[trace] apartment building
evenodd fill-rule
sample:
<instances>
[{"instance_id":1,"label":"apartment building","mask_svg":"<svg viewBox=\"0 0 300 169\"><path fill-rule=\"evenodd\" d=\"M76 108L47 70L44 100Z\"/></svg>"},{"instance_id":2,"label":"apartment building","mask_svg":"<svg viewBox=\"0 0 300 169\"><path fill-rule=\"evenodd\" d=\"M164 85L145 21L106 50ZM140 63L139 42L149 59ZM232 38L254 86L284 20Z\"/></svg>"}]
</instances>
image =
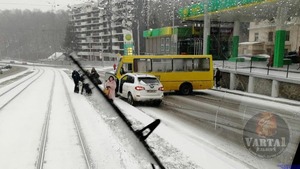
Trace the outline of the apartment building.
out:
<instances>
[{"instance_id":1,"label":"apartment building","mask_svg":"<svg viewBox=\"0 0 300 169\"><path fill-rule=\"evenodd\" d=\"M252 22L250 23L249 32L249 42L241 43L240 44L239 53L242 54L266 54L270 55L274 54L275 35L276 29L276 23L275 21L263 20L265 21L256 22ZM285 27L286 31L285 52L286 53L292 51L298 51L300 46L300 18L290 18L290 19L286 21Z\"/></svg>"},{"instance_id":2,"label":"apartment building","mask_svg":"<svg viewBox=\"0 0 300 169\"><path fill-rule=\"evenodd\" d=\"M103 0L96 3L89 2L72 6L70 14L70 19L74 27L73 31L75 32L76 37L76 41L78 48L77 55L83 59L92 61L99 60L111 60L117 55L121 55L128 54L128 51L132 51L133 42L132 37L132 32L131 28L133 16L128 9L131 9L133 5L133 0Z\"/></svg>"}]
</instances>

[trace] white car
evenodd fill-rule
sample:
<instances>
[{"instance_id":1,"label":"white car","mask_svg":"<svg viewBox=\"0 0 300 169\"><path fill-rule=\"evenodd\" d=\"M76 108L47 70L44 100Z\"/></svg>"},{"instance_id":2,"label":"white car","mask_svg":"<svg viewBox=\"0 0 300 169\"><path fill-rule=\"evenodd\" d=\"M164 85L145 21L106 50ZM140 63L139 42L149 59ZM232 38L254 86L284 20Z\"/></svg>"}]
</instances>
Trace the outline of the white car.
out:
<instances>
[{"instance_id":1,"label":"white car","mask_svg":"<svg viewBox=\"0 0 300 169\"><path fill-rule=\"evenodd\" d=\"M147 74L127 73L120 78L119 84L118 95L124 98L127 98L128 102L132 105L135 105L137 101L138 102L151 102L154 106L159 106L162 101L164 95L163 93L164 89L162 84L160 82L155 76Z\"/></svg>"}]
</instances>

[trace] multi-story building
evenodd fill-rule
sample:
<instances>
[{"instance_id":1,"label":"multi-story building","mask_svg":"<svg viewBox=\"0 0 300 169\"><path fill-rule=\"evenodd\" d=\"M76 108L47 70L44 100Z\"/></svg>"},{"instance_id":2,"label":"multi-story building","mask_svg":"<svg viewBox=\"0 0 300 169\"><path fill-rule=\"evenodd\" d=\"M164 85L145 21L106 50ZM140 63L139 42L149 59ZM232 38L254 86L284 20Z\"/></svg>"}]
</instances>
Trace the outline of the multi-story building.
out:
<instances>
[{"instance_id":1,"label":"multi-story building","mask_svg":"<svg viewBox=\"0 0 300 169\"><path fill-rule=\"evenodd\" d=\"M132 23L132 15L130 14L128 9L131 9L133 5L133 0L102 0L97 3L93 3L89 2L72 6L72 9L70 15L71 21L73 24L74 32L76 36L77 50L77 55L82 58L88 60L112 60L109 58L119 55L123 55L128 53L133 44L131 27Z\"/></svg>"},{"instance_id":2,"label":"multi-story building","mask_svg":"<svg viewBox=\"0 0 300 169\"><path fill-rule=\"evenodd\" d=\"M245 43L241 43L240 46L239 53L242 54L261 54L265 53L266 54L273 55L274 53L275 36L276 28L276 22L274 21L264 20L266 21L256 22L252 22L250 23L249 32L249 42ZM285 52L286 53L290 51L298 51L300 47L300 18L292 18L287 21L287 22L285 26L286 30Z\"/></svg>"}]
</instances>

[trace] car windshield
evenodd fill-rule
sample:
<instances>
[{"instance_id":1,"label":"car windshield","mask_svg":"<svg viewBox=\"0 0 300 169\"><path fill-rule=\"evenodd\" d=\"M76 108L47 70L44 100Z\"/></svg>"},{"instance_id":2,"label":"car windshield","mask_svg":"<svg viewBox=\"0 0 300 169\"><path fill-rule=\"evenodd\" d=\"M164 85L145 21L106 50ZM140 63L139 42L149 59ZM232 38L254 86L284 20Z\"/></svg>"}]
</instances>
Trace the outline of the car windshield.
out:
<instances>
[{"instance_id":1,"label":"car windshield","mask_svg":"<svg viewBox=\"0 0 300 169\"><path fill-rule=\"evenodd\" d=\"M141 83L150 84L156 84L160 82L156 79L158 78L148 77L138 77L138 81Z\"/></svg>"},{"instance_id":2,"label":"car windshield","mask_svg":"<svg viewBox=\"0 0 300 169\"><path fill-rule=\"evenodd\" d=\"M0 169L59 168L102 169L165 169L293 169L300 166L300 112L300 0L0 0Z\"/></svg>"}]
</instances>

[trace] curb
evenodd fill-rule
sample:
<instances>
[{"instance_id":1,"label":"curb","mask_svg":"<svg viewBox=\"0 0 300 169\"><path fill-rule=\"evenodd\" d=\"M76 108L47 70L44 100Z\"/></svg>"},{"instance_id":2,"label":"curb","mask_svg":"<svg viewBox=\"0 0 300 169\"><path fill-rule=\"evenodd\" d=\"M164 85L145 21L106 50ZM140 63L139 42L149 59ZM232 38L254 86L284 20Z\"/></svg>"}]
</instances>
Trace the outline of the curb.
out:
<instances>
[{"instance_id":1,"label":"curb","mask_svg":"<svg viewBox=\"0 0 300 169\"><path fill-rule=\"evenodd\" d=\"M221 89L209 89L211 90L226 93L224 92L236 95L244 96L253 98L257 99L266 100L279 103L292 105L293 106L300 106L300 103L296 104L298 103L292 103L296 100L290 100L292 102L287 101L289 100L283 101L269 98L266 98L269 96L264 97L256 96L249 94L248 94L244 92L243 94L241 93L235 92L231 90L226 89L226 91Z\"/></svg>"}]
</instances>

